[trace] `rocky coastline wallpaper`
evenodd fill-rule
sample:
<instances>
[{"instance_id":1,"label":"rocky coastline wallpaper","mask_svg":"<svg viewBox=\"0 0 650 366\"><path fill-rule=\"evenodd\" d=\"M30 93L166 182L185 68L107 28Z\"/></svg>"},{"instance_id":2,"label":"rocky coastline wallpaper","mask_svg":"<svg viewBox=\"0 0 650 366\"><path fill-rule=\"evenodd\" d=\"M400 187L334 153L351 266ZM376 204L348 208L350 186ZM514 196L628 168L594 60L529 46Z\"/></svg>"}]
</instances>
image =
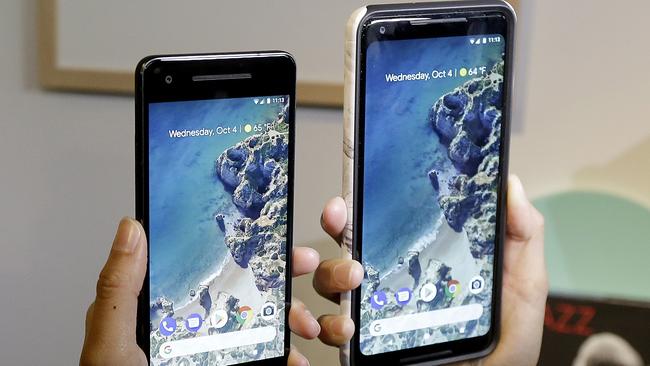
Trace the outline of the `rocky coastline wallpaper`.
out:
<instances>
[{"instance_id":1,"label":"rocky coastline wallpaper","mask_svg":"<svg viewBox=\"0 0 650 366\"><path fill-rule=\"evenodd\" d=\"M287 121L288 97L277 97L280 102L260 105L247 98L153 104L150 109L151 273L150 332L152 365L228 365L281 356L284 352L284 317L288 188L289 127ZM245 333L243 343L229 348L189 354L171 342L179 340L194 340L215 335L256 329L264 331L266 341L256 342L249 340L262 333ZM176 138L172 131L187 131L207 131L190 138ZM171 333L162 326L171 319L175 329ZM187 322L194 317L201 319L193 324Z\"/></svg>"},{"instance_id":2,"label":"rocky coastline wallpaper","mask_svg":"<svg viewBox=\"0 0 650 366\"><path fill-rule=\"evenodd\" d=\"M497 198L504 71L503 44L482 47L470 46L469 36L431 39L376 42L367 50L366 108L364 166L364 209L362 258L366 273L362 286L360 346L362 353L370 355L485 335L490 328ZM417 325L403 324L404 331L380 335L378 320L387 319L397 323L413 321L409 316L444 309L452 309L475 304L481 305L482 311L474 320L454 322L418 329ZM438 79L395 82L388 75L413 73L424 70L439 70L446 75ZM470 291L477 277L481 277L482 289Z\"/></svg>"}]
</instances>

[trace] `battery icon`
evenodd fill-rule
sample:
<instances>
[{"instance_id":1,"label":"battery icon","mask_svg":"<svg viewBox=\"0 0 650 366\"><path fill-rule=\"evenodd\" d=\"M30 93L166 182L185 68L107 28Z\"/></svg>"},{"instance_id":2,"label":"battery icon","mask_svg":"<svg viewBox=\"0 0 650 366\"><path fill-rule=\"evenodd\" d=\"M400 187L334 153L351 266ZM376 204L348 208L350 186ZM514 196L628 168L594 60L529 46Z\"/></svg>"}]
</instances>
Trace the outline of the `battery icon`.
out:
<instances>
[{"instance_id":1,"label":"battery icon","mask_svg":"<svg viewBox=\"0 0 650 366\"><path fill-rule=\"evenodd\" d=\"M485 44L487 43L487 38L483 38L483 42L482 40L483 44Z\"/></svg>"},{"instance_id":2,"label":"battery icon","mask_svg":"<svg viewBox=\"0 0 650 366\"><path fill-rule=\"evenodd\" d=\"M267 99L266 103L269 104L271 103L271 98L270 97L268 98Z\"/></svg>"}]
</instances>

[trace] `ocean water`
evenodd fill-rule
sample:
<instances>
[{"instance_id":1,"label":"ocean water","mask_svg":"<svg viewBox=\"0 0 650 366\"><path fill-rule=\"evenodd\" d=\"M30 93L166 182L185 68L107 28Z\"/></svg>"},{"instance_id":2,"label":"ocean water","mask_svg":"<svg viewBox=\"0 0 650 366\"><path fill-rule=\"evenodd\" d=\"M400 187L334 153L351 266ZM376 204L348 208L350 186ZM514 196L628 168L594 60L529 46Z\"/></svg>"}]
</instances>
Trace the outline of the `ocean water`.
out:
<instances>
[{"instance_id":1,"label":"ocean water","mask_svg":"<svg viewBox=\"0 0 650 366\"><path fill-rule=\"evenodd\" d=\"M485 66L489 68L501 59L503 50L501 44L476 46L470 44L468 37L447 37L441 38L375 42L368 47L367 54L365 147L364 154L364 185L363 260L383 273L396 264L400 256L405 257L412 246L425 236L436 237L432 233L441 214L436 195L428 177L428 172L435 166L445 166L451 169L446 148L440 144L428 121L429 110L440 97L466 82L471 77L450 77L438 79L395 82L386 82L386 73L403 74Z\"/></svg>"},{"instance_id":2,"label":"ocean water","mask_svg":"<svg viewBox=\"0 0 650 366\"><path fill-rule=\"evenodd\" d=\"M224 236L213 218L216 212L238 214L230 195L215 175L215 162L222 152L251 135L239 130L246 123L269 122L275 120L282 108L282 104L255 105L252 98L236 98L177 102L153 103L149 105L150 213L150 296L152 301L162 295L180 305L189 299L189 291L196 288L200 282L219 270L224 258L229 254L224 242ZM170 138L169 130L213 129L219 127L238 127L238 132L207 137Z\"/></svg>"}]
</instances>

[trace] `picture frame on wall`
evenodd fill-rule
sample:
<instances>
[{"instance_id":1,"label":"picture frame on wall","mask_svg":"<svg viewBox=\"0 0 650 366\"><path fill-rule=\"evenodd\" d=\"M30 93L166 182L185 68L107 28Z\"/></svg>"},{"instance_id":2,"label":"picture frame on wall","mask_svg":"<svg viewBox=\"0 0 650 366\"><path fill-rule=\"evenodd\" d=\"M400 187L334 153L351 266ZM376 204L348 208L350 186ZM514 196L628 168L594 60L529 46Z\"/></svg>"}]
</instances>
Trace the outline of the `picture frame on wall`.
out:
<instances>
[{"instance_id":1,"label":"picture frame on wall","mask_svg":"<svg viewBox=\"0 0 650 366\"><path fill-rule=\"evenodd\" d=\"M49 90L117 94L133 94L133 67L141 57L150 54L211 52L281 49L293 53L299 66L297 89L297 101L300 105L326 107L343 107L343 34L348 16L355 9L368 2L358 0L306 1L278 0L273 2L235 1L216 2L208 0L193 2L191 7L174 1L145 0L136 2L125 0L106 2L90 2L79 0L38 0L39 80L42 87ZM395 0L380 0L372 2L391 3ZM516 8L518 0L511 0Z\"/></svg>"}]
</instances>

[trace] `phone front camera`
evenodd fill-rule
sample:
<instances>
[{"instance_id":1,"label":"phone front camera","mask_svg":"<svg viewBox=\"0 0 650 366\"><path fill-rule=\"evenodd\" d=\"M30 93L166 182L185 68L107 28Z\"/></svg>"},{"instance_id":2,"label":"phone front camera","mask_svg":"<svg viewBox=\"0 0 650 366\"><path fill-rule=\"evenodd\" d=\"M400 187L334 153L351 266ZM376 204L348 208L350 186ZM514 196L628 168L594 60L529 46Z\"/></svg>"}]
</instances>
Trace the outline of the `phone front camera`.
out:
<instances>
[{"instance_id":1,"label":"phone front camera","mask_svg":"<svg viewBox=\"0 0 650 366\"><path fill-rule=\"evenodd\" d=\"M385 34L386 30L387 29L383 26L380 26L379 30L380 34Z\"/></svg>"},{"instance_id":2,"label":"phone front camera","mask_svg":"<svg viewBox=\"0 0 650 366\"><path fill-rule=\"evenodd\" d=\"M165 80L166 85L167 84L171 84L173 80L171 75L166 75L164 80Z\"/></svg>"}]
</instances>

